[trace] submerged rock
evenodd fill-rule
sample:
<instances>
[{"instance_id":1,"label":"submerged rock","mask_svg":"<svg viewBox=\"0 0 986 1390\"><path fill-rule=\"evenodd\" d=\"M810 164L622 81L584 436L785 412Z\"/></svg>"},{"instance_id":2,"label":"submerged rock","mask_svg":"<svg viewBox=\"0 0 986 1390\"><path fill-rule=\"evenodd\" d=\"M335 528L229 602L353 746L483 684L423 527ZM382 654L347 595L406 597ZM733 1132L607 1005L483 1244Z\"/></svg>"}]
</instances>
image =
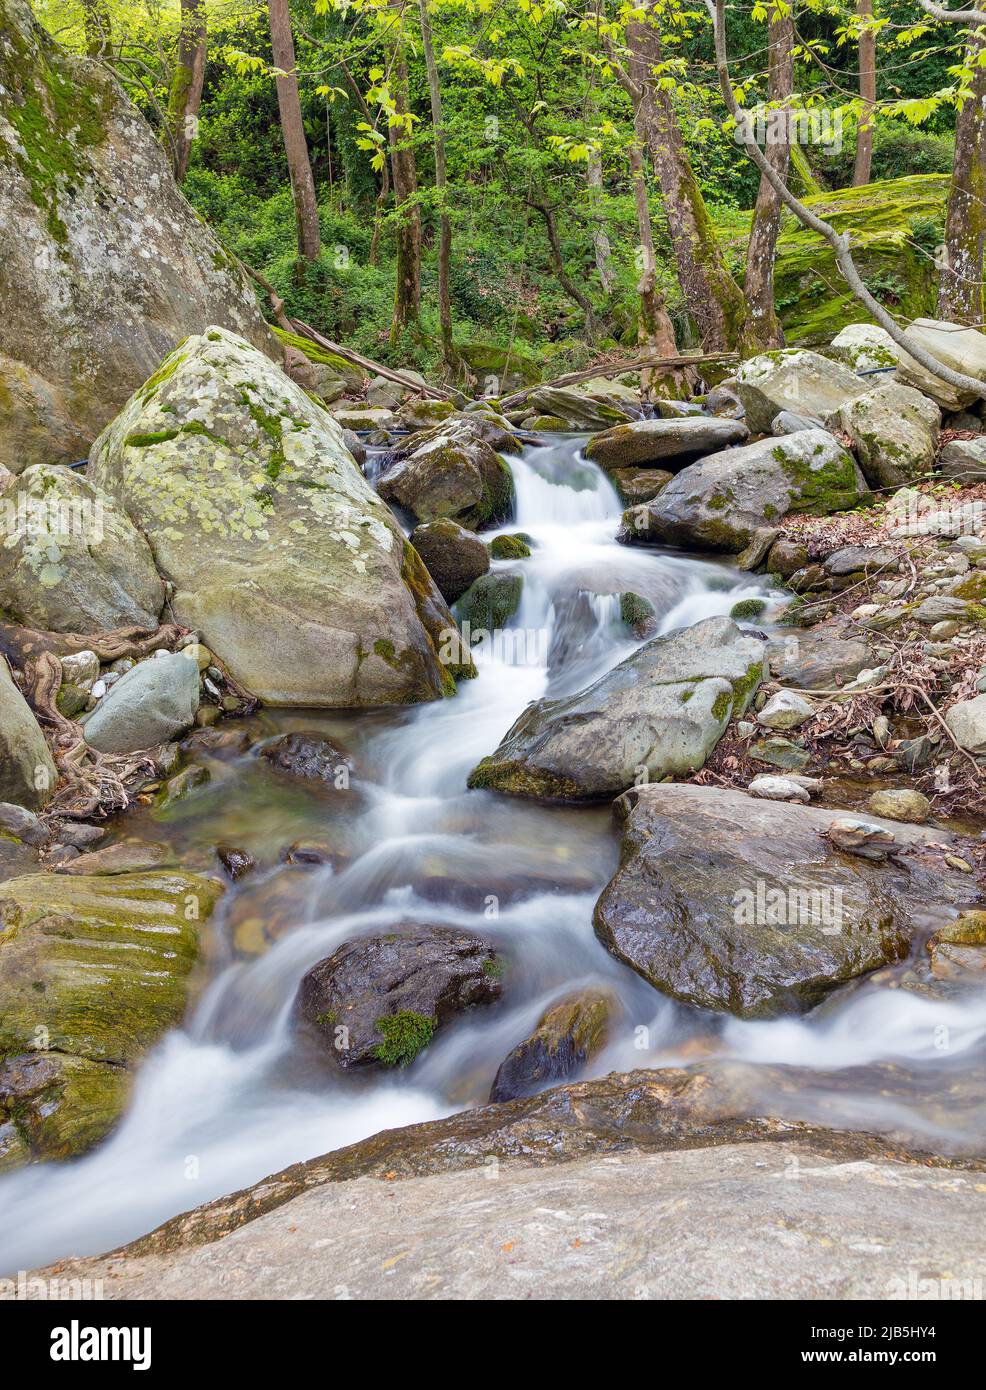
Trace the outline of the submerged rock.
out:
<instances>
[{"instance_id":1,"label":"submerged rock","mask_svg":"<svg viewBox=\"0 0 986 1390\"><path fill-rule=\"evenodd\" d=\"M698 770L702 766L734 714L744 713L763 676L764 642L744 634L727 618L715 617L646 644L582 692L563 700L541 700L527 707L496 750L469 773L468 786L534 797L578 801L614 796L639 780Z\"/></svg>"},{"instance_id":2,"label":"submerged rock","mask_svg":"<svg viewBox=\"0 0 986 1390\"><path fill-rule=\"evenodd\" d=\"M108 691L84 725L85 740L93 747L108 753L127 753L151 748L174 739L192 726L199 703L199 672L196 662L180 652L165 654L143 660L123 675Z\"/></svg>"},{"instance_id":3,"label":"submerged rock","mask_svg":"<svg viewBox=\"0 0 986 1390\"><path fill-rule=\"evenodd\" d=\"M430 1043L436 1030L465 1009L495 1001L501 993L501 968L493 945L472 933L449 927L403 924L385 935L365 936L345 943L331 956L315 965L302 979L297 1000L298 1013L316 1029L329 1055L345 1068L357 1066L406 1066Z\"/></svg>"},{"instance_id":4,"label":"submerged rock","mask_svg":"<svg viewBox=\"0 0 986 1390\"><path fill-rule=\"evenodd\" d=\"M633 788L617 805L625 821L620 869L600 897L595 914L596 933L611 952L660 990L690 1004L754 1019L808 1010L837 986L907 955L912 937L911 912L919 903L957 901L963 891L956 876L919 860L880 864L842 855L824 836L837 813L811 807L756 800L738 791L679 784ZM928 843L936 834L917 827L896 826L901 848Z\"/></svg>"},{"instance_id":5,"label":"submerged rock","mask_svg":"<svg viewBox=\"0 0 986 1390\"><path fill-rule=\"evenodd\" d=\"M490 1094L490 1102L503 1102L534 1093L550 1084L573 1076L604 1046L614 1007L612 996L595 991L584 991L559 1001L546 1011L530 1036L516 1046L502 1062L496 1074Z\"/></svg>"},{"instance_id":6,"label":"submerged rock","mask_svg":"<svg viewBox=\"0 0 986 1390\"><path fill-rule=\"evenodd\" d=\"M608 470L653 463L678 466L683 462L746 440L750 436L747 428L740 422L714 417L699 417L683 419L640 420L616 426L593 436L586 445L585 456Z\"/></svg>"},{"instance_id":7,"label":"submerged rock","mask_svg":"<svg viewBox=\"0 0 986 1390\"><path fill-rule=\"evenodd\" d=\"M0 800L37 810L51 799L57 780L57 772L44 735L28 704L13 680L5 659L0 653Z\"/></svg>"},{"instance_id":8,"label":"submerged rock","mask_svg":"<svg viewBox=\"0 0 986 1390\"><path fill-rule=\"evenodd\" d=\"M146 540L113 499L90 480L63 466L38 465L26 469L7 493L0 514L0 606L11 620L28 627L58 632L95 633L127 626L156 628L166 594Z\"/></svg>"},{"instance_id":9,"label":"submerged rock","mask_svg":"<svg viewBox=\"0 0 986 1390\"><path fill-rule=\"evenodd\" d=\"M437 585L444 599L451 604L461 597L475 580L490 570L490 551L482 540L473 533L448 517L417 526L411 536L411 542Z\"/></svg>"},{"instance_id":10,"label":"submerged rock","mask_svg":"<svg viewBox=\"0 0 986 1390\"><path fill-rule=\"evenodd\" d=\"M766 353L744 361L737 370L733 386L745 408L747 425L753 434L769 434L774 419L784 409L826 420L853 398L867 391L867 384L846 366L807 350L795 348Z\"/></svg>"},{"instance_id":11,"label":"submerged rock","mask_svg":"<svg viewBox=\"0 0 986 1390\"><path fill-rule=\"evenodd\" d=\"M0 204L0 241L5 249L0 275L0 400L0 464L18 472L33 464L78 460L129 395L180 340L210 322L226 325L265 349L272 341L253 294L234 259L221 246L175 185L164 146L103 64L67 54L34 19L27 0L1 0L0 15L0 162L4 169L4 194Z\"/></svg>"},{"instance_id":12,"label":"submerged rock","mask_svg":"<svg viewBox=\"0 0 986 1390\"><path fill-rule=\"evenodd\" d=\"M632 508L625 513L618 539L626 544L655 542L716 550L741 551L757 531L791 513L821 515L857 504L868 492L855 461L828 432L807 430L777 438L771 438L721 451L683 468L649 505Z\"/></svg>"},{"instance_id":13,"label":"submerged rock","mask_svg":"<svg viewBox=\"0 0 986 1390\"><path fill-rule=\"evenodd\" d=\"M149 540L159 568L174 582L173 612L223 661L236 681L270 705L361 706L433 699L454 691L454 675L472 670L466 663L441 663L437 648L453 624L443 599L394 519L356 467L333 420L267 358L233 334L213 328L181 345L93 446L89 476L119 499Z\"/></svg>"},{"instance_id":14,"label":"submerged rock","mask_svg":"<svg viewBox=\"0 0 986 1390\"><path fill-rule=\"evenodd\" d=\"M337 786L342 779L348 787L349 776L356 768L351 757L328 739L316 732L296 732L278 737L261 750L260 757L280 773L329 786Z\"/></svg>"},{"instance_id":15,"label":"submerged rock","mask_svg":"<svg viewBox=\"0 0 986 1390\"><path fill-rule=\"evenodd\" d=\"M199 930L222 892L220 883L176 870L109 877L68 877L46 874L29 875L0 884L0 1126L11 1124L22 1142L14 1152L17 1160L72 1157L105 1138L122 1113L128 1097L132 1069L150 1044L180 1021L185 1011L188 977L197 955Z\"/></svg>"}]
</instances>

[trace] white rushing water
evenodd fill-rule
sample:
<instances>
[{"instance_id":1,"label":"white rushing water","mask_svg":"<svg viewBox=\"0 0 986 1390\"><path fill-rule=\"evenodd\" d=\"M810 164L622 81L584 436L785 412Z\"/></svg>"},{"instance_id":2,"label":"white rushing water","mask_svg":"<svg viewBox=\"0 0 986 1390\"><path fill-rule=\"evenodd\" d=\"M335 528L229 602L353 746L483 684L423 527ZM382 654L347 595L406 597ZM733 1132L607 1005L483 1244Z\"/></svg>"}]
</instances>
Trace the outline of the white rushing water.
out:
<instances>
[{"instance_id":1,"label":"white rushing water","mask_svg":"<svg viewBox=\"0 0 986 1390\"><path fill-rule=\"evenodd\" d=\"M862 1074L857 1087L830 1089L821 1073L891 1061L930 1073L929 1093L941 1087L940 1025L948 1027L950 1063L982 1053L986 1005L937 1003L890 989L854 995L823 1018L751 1024L705 1017L665 999L609 956L592 933L592 906L616 864L617 840L607 809L550 808L465 790L467 772L495 746L530 700L579 690L636 647L619 620L619 595L629 589L653 601L664 632L728 611L740 598L771 596L764 582L717 563L615 544L621 505L609 482L570 438L555 438L511 461L516 483L516 518L504 532L525 531L534 541L532 558L498 564L524 574L523 598L506 642L493 637L477 650L478 679L464 683L455 699L405 711L351 718L344 736L364 773L333 825L344 826L350 852L345 868L302 873L291 924L260 957L234 960L223 931L241 888L229 894L210 929L226 942L227 955L183 1028L167 1036L140 1067L130 1108L114 1135L90 1156L69 1164L36 1165L0 1179L0 1273L101 1250L145 1232L166 1218L296 1162L385 1129L439 1117L486 1099L497 1065L553 999L584 983L605 984L620 998L626 1021L591 1071L669 1065L710 1050L759 1063L792 1063L819 1070L818 1091L798 1099L847 1125L909 1124L913 1132L943 1135L949 1127L924 1108L918 1082L911 1101L873 1100L879 1084ZM348 938L402 921L454 923L490 936L508 962L504 1003L448 1026L406 1073L367 1078L344 1075L300 1042L292 1021L292 1001L303 973ZM231 818L260 845L302 813L258 798L255 763L245 756L227 768L216 792L187 799L192 836L213 845ZM295 717L292 727L336 727L331 716ZM308 830L319 822L305 802Z\"/></svg>"}]
</instances>

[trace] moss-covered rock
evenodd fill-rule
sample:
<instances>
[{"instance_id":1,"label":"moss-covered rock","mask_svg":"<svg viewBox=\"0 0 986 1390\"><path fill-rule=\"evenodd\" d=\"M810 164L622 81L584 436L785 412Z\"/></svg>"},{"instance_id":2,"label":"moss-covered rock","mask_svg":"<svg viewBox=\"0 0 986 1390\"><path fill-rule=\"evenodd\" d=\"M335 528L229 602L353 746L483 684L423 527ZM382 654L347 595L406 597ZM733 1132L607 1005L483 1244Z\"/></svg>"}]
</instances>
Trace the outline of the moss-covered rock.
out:
<instances>
[{"instance_id":1,"label":"moss-covered rock","mask_svg":"<svg viewBox=\"0 0 986 1390\"><path fill-rule=\"evenodd\" d=\"M473 633L481 630L492 632L505 627L519 608L523 589L523 576L517 573L498 571L481 576L457 603L456 611L463 624L468 623Z\"/></svg>"},{"instance_id":2,"label":"moss-covered rock","mask_svg":"<svg viewBox=\"0 0 986 1390\"><path fill-rule=\"evenodd\" d=\"M359 706L433 699L450 691L451 669L438 658L442 631L455 626L441 596L389 511L359 472L334 421L262 353L227 331L213 328L185 343L134 396L92 449L89 475L117 499L148 538L158 567L176 585L172 607L178 620L198 632L239 683L271 705Z\"/></svg>"},{"instance_id":3,"label":"moss-covered rock","mask_svg":"<svg viewBox=\"0 0 986 1390\"><path fill-rule=\"evenodd\" d=\"M223 890L219 882L176 870L111 877L30 875L0 884L0 1125L11 1124L20 1139L14 1158L67 1158L90 1148L111 1130L126 1104L132 1071L146 1048L184 1016L189 977L198 952L199 932Z\"/></svg>"},{"instance_id":4,"label":"moss-covered rock","mask_svg":"<svg viewBox=\"0 0 986 1390\"><path fill-rule=\"evenodd\" d=\"M0 463L17 472L34 463L75 461L133 391L183 338L211 321L226 325L265 348L273 341L236 261L227 254L177 190L164 147L103 64L67 55L34 19L27 0L1 0L0 11L0 161L0 240L5 248L0 274Z\"/></svg>"},{"instance_id":5,"label":"moss-covered rock","mask_svg":"<svg viewBox=\"0 0 986 1390\"><path fill-rule=\"evenodd\" d=\"M499 1067L490 1094L490 1102L503 1102L534 1093L553 1083L573 1077L604 1046L615 1009L613 996L594 990L587 990L562 999L543 1014L533 1032L510 1052Z\"/></svg>"},{"instance_id":6,"label":"moss-covered rock","mask_svg":"<svg viewBox=\"0 0 986 1390\"><path fill-rule=\"evenodd\" d=\"M503 444L499 428L480 416L462 416L410 438L393 464L379 478L378 489L384 499L397 504L421 523L447 518L473 530L502 523L510 517L513 505L513 481L510 469L497 451Z\"/></svg>"},{"instance_id":7,"label":"moss-covered rock","mask_svg":"<svg viewBox=\"0 0 986 1390\"><path fill-rule=\"evenodd\" d=\"M518 533L517 535L501 535L494 538L490 543L490 553L493 559L502 560L516 560L529 558L532 552L529 539Z\"/></svg>"}]
</instances>

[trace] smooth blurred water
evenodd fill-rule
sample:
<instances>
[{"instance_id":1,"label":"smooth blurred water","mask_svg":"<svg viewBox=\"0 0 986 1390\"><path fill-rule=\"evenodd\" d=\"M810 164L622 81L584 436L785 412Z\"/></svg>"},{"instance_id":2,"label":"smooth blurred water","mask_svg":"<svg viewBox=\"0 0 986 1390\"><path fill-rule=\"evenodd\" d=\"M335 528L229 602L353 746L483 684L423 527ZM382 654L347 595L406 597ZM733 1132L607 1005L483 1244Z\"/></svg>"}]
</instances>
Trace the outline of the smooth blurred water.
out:
<instances>
[{"instance_id":1,"label":"smooth blurred water","mask_svg":"<svg viewBox=\"0 0 986 1390\"><path fill-rule=\"evenodd\" d=\"M986 1001L947 1006L884 987L854 993L824 1017L753 1024L703 1015L662 997L605 952L592 931L593 904L617 865L618 839L608 808L547 807L464 789L468 770L492 750L530 700L569 693L596 679L638 645L619 621L619 595L629 589L652 601L663 633L730 610L741 597L771 597L764 582L712 561L619 546L613 541L622 507L604 473L583 459L578 438L556 437L510 461L516 482L516 518L504 532L525 531L535 542L531 559L495 564L524 575L523 598L507 643L492 638L477 650L478 679L463 683L456 698L409 710L347 715L266 713L265 729L318 728L345 743L359 767L351 788L326 797L272 778L252 754L210 761L214 781L184 801L175 822L144 827L156 839L170 834L190 867L208 866L217 840L238 842L257 856L260 868L228 893L210 927L211 979L184 1026L164 1039L138 1071L131 1108L111 1139L82 1161L32 1166L0 1180L0 1272L109 1248L184 1210L301 1160L388 1128L439 1117L485 1100L498 1064L553 1000L584 983L607 987L618 1000L623 1015L590 1073L673 1064L706 1054L813 1069L820 1079L784 1107L847 1124L904 1128L942 1143L959 1141L985 1128L975 1105L941 1106L942 1077L976 1075L983 1057ZM298 1037L292 1023L292 1002L304 971L352 936L408 922L460 924L493 939L507 963L503 1003L449 1025L406 1073L347 1076ZM286 869L276 861L280 845L321 832L343 851L339 871ZM264 954L243 954L238 933L250 912L272 940ZM947 1060L935 1042L943 1017L951 1040ZM899 1089L888 1093L887 1064Z\"/></svg>"}]
</instances>

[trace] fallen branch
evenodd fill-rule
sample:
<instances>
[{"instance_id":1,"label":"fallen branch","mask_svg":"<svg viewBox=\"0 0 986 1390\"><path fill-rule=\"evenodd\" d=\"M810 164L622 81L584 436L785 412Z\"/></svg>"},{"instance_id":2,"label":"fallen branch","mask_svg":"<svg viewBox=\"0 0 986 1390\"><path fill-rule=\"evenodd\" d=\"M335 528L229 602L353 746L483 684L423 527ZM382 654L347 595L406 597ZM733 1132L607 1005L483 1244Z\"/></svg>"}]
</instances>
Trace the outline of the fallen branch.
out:
<instances>
[{"instance_id":1,"label":"fallen branch","mask_svg":"<svg viewBox=\"0 0 986 1390\"><path fill-rule=\"evenodd\" d=\"M510 409L522 403L538 390L575 385L588 380L612 377L628 372L646 369L658 372L678 370L711 362L731 363L738 361L738 354L734 352L672 356L657 356L653 354L609 363L602 363L590 368L566 374L549 382L539 383L502 399L500 403L501 409Z\"/></svg>"},{"instance_id":2,"label":"fallen branch","mask_svg":"<svg viewBox=\"0 0 986 1390\"><path fill-rule=\"evenodd\" d=\"M328 339L301 320L288 320L288 331L307 338L320 347L348 361L370 373L378 375L403 386L417 394L441 400L455 400L455 393L446 389L425 385L396 371Z\"/></svg>"}]
</instances>

